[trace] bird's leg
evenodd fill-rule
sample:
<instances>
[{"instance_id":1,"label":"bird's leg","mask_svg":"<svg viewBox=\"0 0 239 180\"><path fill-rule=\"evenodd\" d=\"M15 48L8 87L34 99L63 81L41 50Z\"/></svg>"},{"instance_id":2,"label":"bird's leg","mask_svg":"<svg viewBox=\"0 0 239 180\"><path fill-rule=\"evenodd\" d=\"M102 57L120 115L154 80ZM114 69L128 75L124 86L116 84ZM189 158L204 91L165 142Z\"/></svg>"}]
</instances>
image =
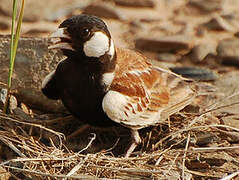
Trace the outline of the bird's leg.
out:
<instances>
[{"instance_id":1,"label":"bird's leg","mask_svg":"<svg viewBox=\"0 0 239 180\"><path fill-rule=\"evenodd\" d=\"M131 132L131 143L129 147L124 156L125 157L129 157L133 151L134 151L138 144L139 145L141 143L141 139L139 135L138 130L132 129Z\"/></svg>"}]
</instances>

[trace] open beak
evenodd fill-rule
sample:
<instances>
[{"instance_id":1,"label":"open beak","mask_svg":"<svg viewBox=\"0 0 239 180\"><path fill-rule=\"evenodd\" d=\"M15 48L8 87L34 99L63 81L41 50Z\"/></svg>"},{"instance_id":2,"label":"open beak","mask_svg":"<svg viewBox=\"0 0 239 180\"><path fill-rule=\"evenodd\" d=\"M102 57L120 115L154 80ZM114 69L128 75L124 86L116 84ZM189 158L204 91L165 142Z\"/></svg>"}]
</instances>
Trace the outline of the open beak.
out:
<instances>
[{"instance_id":1,"label":"open beak","mask_svg":"<svg viewBox=\"0 0 239 180\"><path fill-rule=\"evenodd\" d=\"M47 48L50 49L64 49L75 50L72 47L71 38L66 31L66 29L64 28L59 28L48 37L53 38L54 38L53 45L51 45Z\"/></svg>"}]
</instances>

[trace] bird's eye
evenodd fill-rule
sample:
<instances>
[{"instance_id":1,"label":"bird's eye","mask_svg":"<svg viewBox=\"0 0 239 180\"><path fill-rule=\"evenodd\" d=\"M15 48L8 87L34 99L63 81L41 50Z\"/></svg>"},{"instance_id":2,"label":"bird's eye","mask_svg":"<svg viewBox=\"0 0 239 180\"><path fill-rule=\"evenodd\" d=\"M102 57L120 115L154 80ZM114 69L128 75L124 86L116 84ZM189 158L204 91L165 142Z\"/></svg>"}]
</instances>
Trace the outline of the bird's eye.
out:
<instances>
[{"instance_id":1,"label":"bird's eye","mask_svg":"<svg viewBox=\"0 0 239 180\"><path fill-rule=\"evenodd\" d=\"M82 28L81 35L85 37L89 36L90 32L88 28L84 28L83 30Z\"/></svg>"}]
</instances>

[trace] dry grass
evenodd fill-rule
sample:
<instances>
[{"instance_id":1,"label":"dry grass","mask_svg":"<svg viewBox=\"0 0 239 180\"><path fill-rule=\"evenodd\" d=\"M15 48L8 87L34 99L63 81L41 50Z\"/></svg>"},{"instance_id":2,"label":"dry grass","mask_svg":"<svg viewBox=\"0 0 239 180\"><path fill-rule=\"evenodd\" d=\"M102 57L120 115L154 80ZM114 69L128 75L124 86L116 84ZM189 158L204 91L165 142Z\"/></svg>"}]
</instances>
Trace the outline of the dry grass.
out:
<instances>
[{"instance_id":1,"label":"dry grass","mask_svg":"<svg viewBox=\"0 0 239 180\"><path fill-rule=\"evenodd\" d=\"M1 123L0 140L4 143L6 147L11 149L14 155L8 160L2 161L1 166L12 174L16 179L19 174L25 177L33 177L37 179L93 179L97 178L120 179L130 178L141 179L167 179L171 177L178 179L206 178L217 179L223 177L227 179L227 175L238 170L239 158L233 150L238 150L239 147L229 143L225 135L230 136L230 133L236 133L239 137L239 129L225 125L215 124L208 124L208 120L212 114L201 113L201 115L189 114L184 113L180 115L175 115L171 120L170 128L162 134L158 127L154 128L147 132L143 138L143 145L141 148L144 152L136 152L134 156L129 158L116 157L110 152L114 147L107 150L96 153L83 153L93 145L93 141L96 141L96 134L93 135L84 148L77 152L70 151L64 144L64 135L40 124L35 123L24 122L15 117L0 114ZM55 140L50 138L50 144L46 145L39 141L40 137L33 136L29 133L31 128L38 129L39 132L46 131L56 137ZM200 134L209 135L205 137L200 137ZM238 172L229 176L237 176ZM59 143L55 143L57 138ZM156 136L161 133L160 137Z\"/></svg>"}]
</instances>

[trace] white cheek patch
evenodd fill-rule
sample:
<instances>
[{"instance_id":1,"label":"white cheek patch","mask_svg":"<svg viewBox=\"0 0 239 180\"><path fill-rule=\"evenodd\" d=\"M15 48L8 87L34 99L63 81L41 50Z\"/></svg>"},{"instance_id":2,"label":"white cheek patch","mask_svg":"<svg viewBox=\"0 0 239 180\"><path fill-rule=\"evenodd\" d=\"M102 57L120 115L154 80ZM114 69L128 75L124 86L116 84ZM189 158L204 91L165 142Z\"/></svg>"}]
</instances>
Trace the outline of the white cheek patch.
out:
<instances>
[{"instance_id":1,"label":"white cheek patch","mask_svg":"<svg viewBox=\"0 0 239 180\"><path fill-rule=\"evenodd\" d=\"M85 43L83 49L86 56L91 57L99 57L103 55L108 51L109 51L109 39L104 33L100 32L95 32L93 36L86 42Z\"/></svg>"}]
</instances>

